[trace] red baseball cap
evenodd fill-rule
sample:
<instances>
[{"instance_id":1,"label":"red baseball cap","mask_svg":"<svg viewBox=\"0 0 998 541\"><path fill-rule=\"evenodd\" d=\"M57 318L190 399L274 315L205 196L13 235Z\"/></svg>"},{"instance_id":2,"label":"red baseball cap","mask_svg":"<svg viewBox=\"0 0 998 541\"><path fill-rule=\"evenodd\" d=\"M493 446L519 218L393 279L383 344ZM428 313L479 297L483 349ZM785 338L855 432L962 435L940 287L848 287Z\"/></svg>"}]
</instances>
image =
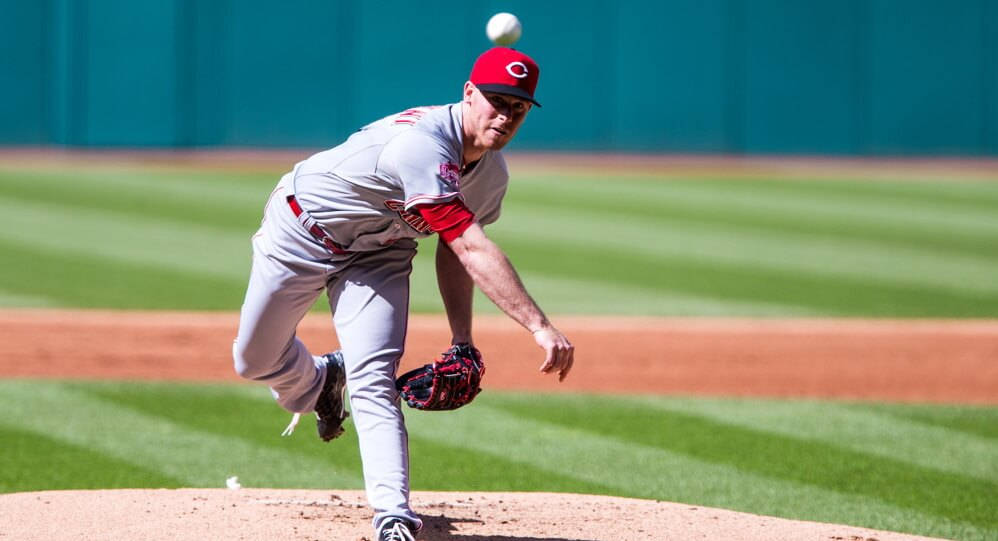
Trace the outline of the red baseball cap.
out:
<instances>
[{"instance_id":1,"label":"red baseball cap","mask_svg":"<svg viewBox=\"0 0 998 541\"><path fill-rule=\"evenodd\" d=\"M510 95L525 99L540 107L539 103L533 98L539 75L539 69L536 63L527 55L514 49L502 47L495 47L486 51L478 57L471 71L470 80L479 90Z\"/></svg>"}]
</instances>

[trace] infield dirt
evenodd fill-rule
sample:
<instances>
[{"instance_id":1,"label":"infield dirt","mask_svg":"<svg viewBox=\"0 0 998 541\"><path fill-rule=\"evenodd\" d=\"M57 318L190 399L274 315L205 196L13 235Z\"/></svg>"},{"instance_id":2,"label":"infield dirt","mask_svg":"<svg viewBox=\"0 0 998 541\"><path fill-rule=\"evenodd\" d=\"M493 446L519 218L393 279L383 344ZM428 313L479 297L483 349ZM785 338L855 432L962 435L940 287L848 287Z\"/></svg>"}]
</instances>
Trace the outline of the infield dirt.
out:
<instances>
[{"instance_id":1,"label":"infield dirt","mask_svg":"<svg viewBox=\"0 0 998 541\"><path fill-rule=\"evenodd\" d=\"M488 370L484 385L486 389L620 393L658 393L733 396L800 397L998 404L998 320L827 320L620 318L558 317L555 323L573 339L577 349L576 364L565 382L537 373L544 356L527 332L505 317L478 317L475 321L476 343L485 354ZM241 381L233 371L230 353L239 318L235 313L202 313L40 310L0 310L0 377ZM402 371L427 363L451 342L444 315L411 317ZM301 323L298 334L314 352L333 351L337 346L329 315L309 314Z\"/></svg>"}]
</instances>

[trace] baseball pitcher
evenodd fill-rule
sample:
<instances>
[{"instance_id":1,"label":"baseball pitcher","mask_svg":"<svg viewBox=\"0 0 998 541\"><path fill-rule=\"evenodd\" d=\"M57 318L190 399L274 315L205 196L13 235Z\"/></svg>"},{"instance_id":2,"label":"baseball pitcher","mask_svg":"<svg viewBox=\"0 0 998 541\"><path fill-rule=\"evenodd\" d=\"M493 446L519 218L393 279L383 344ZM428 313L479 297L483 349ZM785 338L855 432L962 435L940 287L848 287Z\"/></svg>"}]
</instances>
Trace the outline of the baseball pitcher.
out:
<instances>
[{"instance_id":1,"label":"baseball pitcher","mask_svg":"<svg viewBox=\"0 0 998 541\"><path fill-rule=\"evenodd\" d=\"M341 434L348 413L343 395L346 388L359 440L367 496L373 511L376 540L412 541L423 523L410 507L408 444L400 403L428 410L454 409L471 401L479 391L486 364L472 337L472 295L475 284L510 317L527 329L545 354L540 370L564 378L573 366L574 348L530 297L504 252L487 237L482 227L498 219L509 176L500 150L514 137L533 105L539 70L532 58L514 49L495 47L486 51L475 61L459 102L444 106L413 108L378 120L360 129L340 145L307 158L282 177L267 202L261 227L253 238L253 264L232 353L238 375L267 385L280 406L296 414L316 412L319 437L327 442ZM400 377L396 374L403 351L408 314L409 277L417 239L437 235L436 273L452 336L452 345L435 361ZM315 357L296 336L297 325L322 291L326 291L341 350Z\"/></svg>"}]
</instances>

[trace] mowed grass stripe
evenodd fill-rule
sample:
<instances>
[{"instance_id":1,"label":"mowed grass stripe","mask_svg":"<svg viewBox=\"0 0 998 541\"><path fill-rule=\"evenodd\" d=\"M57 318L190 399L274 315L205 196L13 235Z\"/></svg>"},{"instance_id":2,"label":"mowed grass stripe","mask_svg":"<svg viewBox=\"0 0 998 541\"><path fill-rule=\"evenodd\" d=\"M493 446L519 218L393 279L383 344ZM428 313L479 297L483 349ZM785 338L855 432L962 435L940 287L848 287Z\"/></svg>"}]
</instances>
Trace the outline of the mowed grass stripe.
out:
<instances>
[{"instance_id":1,"label":"mowed grass stripe","mask_svg":"<svg viewBox=\"0 0 998 541\"><path fill-rule=\"evenodd\" d=\"M151 469L191 487L223 487L228 476L238 475L245 486L259 486L267 478L269 486L359 488L363 484L358 472L336 470L324 461L316 460L294 452L284 452L248 443L241 438L224 436L179 425L157 416L149 415L100 399L65 385L46 383L2 382L0 386L0 406L16 429L43 435L61 442L87 448L116 460ZM273 437L279 437L279 426Z\"/></svg>"},{"instance_id":2,"label":"mowed grass stripe","mask_svg":"<svg viewBox=\"0 0 998 541\"><path fill-rule=\"evenodd\" d=\"M688 399L653 397L627 399L643 407L704 417L718 423L729 424L797 439L822 442L867 454L906 462L910 464L965 476L998 482L998 441L898 417L866 408L862 404L832 403L807 401L724 399Z\"/></svg>"},{"instance_id":3,"label":"mowed grass stripe","mask_svg":"<svg viewBox=\"0 0 998 541\"><path fill-rule=\"evenodd\" d=\"M957 204L978 204L983 208L998 203L998 171L988 177L977 174L962 175L956 170L941 174L899 171L887 176L883 171L871 170L868 174L858 169L851 171L839 171L834 175L821 175L828 170L817 165L815 175L804 171L789 172L777 170L770 171L760 170L749 172L739 168L731 168L731 174L726 174L723 168L710 172L691 172L667 166L663 167L657 172L649 170L638 173L623 171L605 170L560 172L553 168L514 167L510 169L513 183L561 181L611 185L618 182L635 185L652 185L663 182L700 183L726 183L752 190L757 186L769 189L849 196L856 195L873 199L879 198L896 201L909 197L916 201L939 201Z\"/></svg>"},{"instance_id":4,"label":"mowed grass stripe","mask_svg":"<svg viewBox=\"0 0 998 541\"><path fill-rule=\"evenodd\" d=\"M998 218L994 211L998 204L987 202L948 204L929 196L900 201L895 198L866 193L862 183L854 183L851 193L830 194L811 189L819 186L808 182L761 180L730 180L726 179L685 181L630 180L626 178L605 178L589 181L568 177L551 176L528 179L510 188L508 196L517 201L533 197L546 197L558 202L559 207L604 202L609 206L617 204L651 213L659 205L677 205L734 210L744 212L778 214L809 220L851 220L875 227L879 224L900 224L914 228L941 228L958 233L977 234L985 231L990 235L998 234ZM902 194L906 190L904 182L892 185Z\"/></svg>"},{"instance_id":5,"label":"mowed grass stripe","mask_svg":"<svg viewBox=\"0 0 998 541\"><path fill-rule=\"evenodd\" d=\"M969 255L985 253L998 257L998 201L979 210L972 207L939 208L936 200L926 199L916 206L891 213L859 195L838 201L824 201L819 194L809 192L771 195L763 185L778 189L788 184L800 190L801 183L778 183L755 181L723 181L630 183L613 180L579 186L571 181L557 180L550 186L542 180L512 187L505 206L507 211L516 209L521 205L539 205L552 211L571 210L590 217L589 221L606 226L629 222L628 218L644 218L666 225L711 226L746 227L757 231L796 232L823 237L885 242L900 248L927 248L953 251L958 249ZM977 220L967 228L958 224L976 212ZM856 208L867 205L866 219L856 215ZM592 216L606 215L608 220L592 220ZM935 222L928 219L933 210L937 214ZM785 199L777 208L772 205L781 198ZM992 227L980 227L982 221ZM812 184L803 183L804 189Z\"/></svg>"},{"instance_id":6,"label":"mowed grass stripe","mask_svg":"<svg viewBox=\"0 0 998 541\"><path fill-rule=\"evenodd\" d=\"M42 434L8 426L9 419L0 420L0 439L3 443L3 466L0 470L0 492L16 492L50 490L126 488L178 488L184 486L180 481L138 464L120 460L94 451L86 447L60 441Z\"/></svg>"},{"instance_id":7,"label":"mowed grass stripe","mask_svg":"<svg viewBox=\"0 0 998 541\"><path fill-rule=\"evenodd\" d=\"M104 307L142 309L234 309L239 306L245 293L245 279L226 279L195 273L181 272L163 268L153 263L141 264L119 262L92 254L68 253L40 248L32 248L0 239L0 262L0 282L33 299L44 299L48 306L77 307ZM245 273L248 278L249 265L247 261Z\"/></svg>"},{"instance_id":8,"label":"mowed grass stripe","mask_svg":"<svg viewBox=\"0 0 998 541\"><path fill-rule=\"evenodd\" d=\"M330 463L326 467L346 471L360 471L355 429L348 420L346 433L332 444L321 444L314 435L313 418L306 416L293 438L274 437L290 416L275 405L263 386L201 385L166 383L147 383L137 386L131 383L69 383L67 387L99 398L117 406L163 419L192 431L210 433L217 436L240 438L256 446L295 451L308 456L320 455ZM448 445L433 438L424 438L412 433L411 442L414 486L421 485L428 490L537 490L539 485L548 490L600 493L618 493L601 484L578 479L574 476L549 471L500 456L484 456L470 453L461 445ZM482 472L503 472L502 475L483 475ZM315 471L317 477L322 477L322 471Z\"/></svg>"},{"instance_id":9,"label":"mowed grass stripe","mask_svg":"<svg viewBox=\"0 0 998 541\"><path fill-rule=\"evenodd\" d=\"M924 404L916 405L880 404L856 404L855 407L881 414L887 414L901 420L906 420L959 432L988 439L998 445L998 408L991 408L975 406ZM994 467L998 468L998 463L992 463Z\"/></svg>"},{"instance_id":10,"label":"mowed grass stripe","mask_svg":"<svg viewBox=\"0 0 998 541\"><path fill-rule=\"evenodd\" d=\"M250 225L257 220L262 201L275 179L268 175L192 172L167 173L154 171L143 174L134 170L86 172L72 177L40 172L2 173L5 187L1 192L13 197L31 196L40 202L57 202L124 213L135 213L139 216L179 217L220 226ZM613 190L605 194L606 186L596 185L580 191L576 180L554 180L555 190L549 185L551 179L529 183L529 196L517 198L518 191L511 191L510 201L536 201L549 208L577 206L584 201L592 202L597 212L611 212L622 204L630 214L643 211L655 215L667 214L675 219L686 209L688 214L700 216L701 222L721 223L746 212L757 220L794 219L782 227L798 227L810 232L829 235L835 228L815 231L816 213L808 206L831 188L850 190L844 206L851 214L857 204L855 191L865 203L871 185L878 185L883 191L885 183L876 182L756 181L667 181L635 183L623 179L613 181ZM938 226L924 224L925 212L916 208L903 214L905 220L892 230L898 233L907 232L908 239L951 249L962 244L965 239L958 235L940 236ZM769 190L780 194L789 190L804 197L777 213L759 203L758 198L770 202L779 198L768 195ZM749 205L731 206L732 194L746 190L746 184L751 188ZM645 186L640 198L621 197L628 185ZM937 199L914 199L918 204L940 206L940 190L929 194ZM907 188L904 183L892 183L889 195L902 196ZM856 217L851 215L833 222L834 226L856 225ZM988 244L989 236L966 246L968 251ZM691 206L683 194L700 194L699 203ZM965 198L962 203L982 205L979 198ZM968 208L953 208L956 215L965 216ZM831 206L827 201L820 201L820 209L827 212ZM993 216L995 209L994 205L985 208L987 218ZM576 190L564 190L565 183L574 183ZM980 226L968 232L980 237ZM893 205L896 197L883 199ZM868 225L864 227L873 231L881 228ZM895 243L904 240L894 236Z\"/></svg>"},{"instance_id":11,"label":"mowed grass stripe","mask_svg":"<svg viewBox=\"0 0 998 541\"><path fill-rule=\"evenodd\" d=\"M579 314L590 314L599 312L624 313L635 315L762 316L819 316L821 312L810 307L791 304L762 301L745 301L706 294L693 294L667 289L631 286L625 282L616 283L566 278L562 276L525 272L520 275L531 293L540 304L554 311ZM490 302L482 295L476 307Z\"/></svg>"},{"instance_id":12,"label":"mowed grass stripe","mask_svg":"<svg viewBox=\"0 0 998 541\"><path fill-rule=\"evenodd\" d=\"M27 294L22 291L16 291L9 289L0 289L0 307L7 306L30 307L34 308L49 307L58 307L60 303L56 300L45 295L35 295ZM3 271L0 271L0 281L11 286L17 285L12 281L8 281L2 280ZM0 260L0 265L6 265L7 261Z\"/></svg>"},{"instance_id":13,"label":"mowed grass stripe","mask_svg":"<svg viewBox=\"0 0 998 541\"><path fill-rule=\"evenodd\" d=\"M306 416L292 438L273 438L274 430L283 426L290 416L275 404L268 391L259 385L234 386L230 385L207 386L201 385L149 384L154 389L134 389L125 384L101 384L96 389L88 383L89 388L105 397L126 398L125 402L143 410L156 411L162 402L183 404L170 410L170 419L200 429L252 439L258 445L289 447L308 456L321 456L335 468L359 472L361 468L356 431L350 416L345 424L346 432L331 444L320 443L315 433L313 416ZM450 446L432 439L424 439L410 434L410 456L413 486L425 490L513 490L536 491L540 487L550 490L605 494L608 487L538 468L500 456L485 456L469 453L464 445ZM234 423L231 412L252 412L252 420L240 415L239 423ZM201 406L212 409L212 415L194 415ZM198 393L198 400L189 399L190 393Z\"/></svg>"},{"instance_id":14,"label":"mowed grass stripe","mask_svg":"<svg viewBox=\"0 0 998 541\"><path fill-rule=\"evenodd\" d=\"M541 490L549 492L563 492L587 494L618 494L618 491L599 483L590 482L571 475L554 472L503 456L473 452L463 443L450 445L433 438L426 438L410 433L410 453L411 485L413 490L454 491L462 492L473 491L491 491L508 492L512 491L535 492Z\"/></svg>"},{"instance_id":15,"label":"mowed grass stripe","mask_svg":"<svg viewBox=\"0 0 998 541\"><path fill-rule=\"evenodd\" d=\"M940 208L977 210L986 212L998 204L998 173L991 179L957 180L941 177L936 179L926 178L909 180L905 178L892 179L870 178L858 175L838 178L822 179L797 177L784 179L756 179L748 183L730 179L710 179L728 183L730 188L746 191L760 189L788 194L804 194L822 199L829 197L841 199L852 199L859 198L870 201L881 201L893 204L906 204L923 205L927 203Z\"/></svg>"},{"instance_id":16,"label":"mowed grass stripe","mask_svg":"<svg viewBox=\"0 0 998 541\"><path fill-rule=\"evenodd\" d=\"M990 530L972 523L893 504L883 498L827 488L804 482L759 474L719 461L713 461L599 432L599 428L584 421L573 426L542 421L537 418L556 413L557 400L543 405L536 415L525 415L503 408L492 407L496 394L477 399L473 407L443 414L431 412L414 412L407 415L410 437L427 439L528 464L534 467L609 487L608 494L663 500L725 508L761 514L936 535L984 538ZM655 425L640 427L643 432L658 430ZM711 445L720 443L724 435L717 434ZM782 457L768 456L769 461L782 462ZM740 453L738 449L723 447L725 452ZM448 415L446 422L435 419L441 415ZM669 437L682 438L685 434L670 434Z\"/></svg>"},{"instance_id":17,"label":"mowed grass stripe","mask_svg":"<svg viewBox=\"0 0 998 541\"><path fill-rule=\"evenodd\" d=\"M73 383L68 385L120 407L163 419L189 430L240 439L254 446L321 460L325 464L312 472L317 480L328 480L330 487L341 488L326 476L326 471L361 472L356 430L348 418L345 434L331 443L321 443L316 436L313 417L305 416L292 438L276 437L291 416L276 405L266 388L260 385L204 385L165 383L147 383L139 386L129 383ZM433 441L414 438L410 444L414 471L413 485L428 490L536 490L539 485L555 490L600 493L607 487L535 468L499 457L484 457L467 453L463 447L449 447ZM280 485L288 482L267 468L260 468L258 483ZM481 475L481 471L506 473L501 476Z\"/></svg>"},{"instance_id":18,"label":"mowed grass stripe","mask_svg":"<svg viewBox=\"0 0 998 541\"><path fill-rule=\"evenodd\" d=\"M278 406L264 385L225 385L158 383L146 383L140 386L129 383L108 383L73 383L69 386L114 404L145 415L154 416L192 431L209 433L228 438L237 438L255 447L266 448L279 453L295 453L323 461L323 468L312 473L321 479L327 469L346 472L361 472L361 464L357 449L356 431L350 429L332 445L323 443L317 437L314 417L304 415L292 438L277 437L292 418L290 414ZM283 482L278 478L271 478L268 473L260 473L273 482Z\"/></svg>"},{"instance_id":19,"label":"mowed grass stripe","mask_svg":"<svg viewBox=\"0 0 998 541\"><path fill-rule=\"evenodd\" d=\"M244 174L192 172L169 174L153 171L126 170L122 171L83 171L79 173L32 172L0 172L0 197L26 203L53 205L104 212L131 218L122 220L139 222L146 219L181 219L186 222L233 230L244 230L259 223L265 201L278 177L262 180L258 177Z\"/></svg>"},{"instance_id":20,"label":"mowed grass stripe","mask_svg":"<svg viewBox=\"0 0 998 541\"><path fill-rule=\"evenodd\" d=\"M600 313L615 313L635 315L760 316L821 316L824 312L805 306L765 301L744 301L714 294L692 294L661 287L635 285L616 276L603 276L588 278L567 277L559 272L536 272L527 264L522 265L519 257L514 257L514 262L520 270L520 276L533 297L550 312L587 314ZM414 312L442 312L443 308L434 271L435 243L424 243L413 263L414 270L411 276L411 305ZM474 304L476 313L501 313L489 299L476 289ZM317 304L319 310L328 311L324 297Z\"/></svg>"},{"instance_id":21,"label":"mowed grass stripe","mask_svg":"<svg viewBox=\"0 0 998 541\"><path fill-rule=\"evenodd\" d=\"M720 465L726 465L748 474L812 486L820 489L864 497L917 512L987 529L998 529L998 516L992 504L998 491L998 483L906 463L890 457L878 456L845 448L839 445L799 438L718 421L700 415L671 411L653 410L642 404L624 404L612 398L575 396L560 398L529 397L506 402L503 409L519 417L560 425L566 428L584 426L590 432Z\"/></svg>"},{"instance_id":22,"label":"mowed grass stripe","mask_svg":"<svg viewBox=\"0 0 998 541\"><path fill-rule=\"evenodd\" d=\"M669 187L648 186L644 198L620 197L616 192L595 197L583 189L564 193L535 183L510 196L506 207L507 211L529 206L541 218L545 218L551 209L569 210L589 216L606 216L600 223L617 225L630 223L636 219L658 221L659 231L672 229L695 230L705 227L713 229L750 230L761 236L791 232L827 241L876 243L903 250L930 250L936 253L978 257L985 253L998 258L998 234L975 228L956 230L936 224L926 224L909 216L902 220L885 220L878 216L873 220L857 219L854 215L838 216L828 212L818 215L811 211L791 208L776 212L753 205L731 204L723 192L698 199L665 197ZM799 205L809 206L812 202L805 199ZM988 210L998 213L998 203ZM538 205L546 210L538 213Z\"/></svg>"},{"instance_id":23,"label":"mowed grass stripe","mask_svg":"<svg viewBox=\"0 0 998 541\"><path fill-rule=\"evenodd\" d=\"M960 539L989 539L998 534L998 529L923 511L940 507L935 500L952 498L953 483L936 483L930 494L919 490L913 495L930 503L923 505L896 505L890 498L813 483L781 472L815 470L820 474L828 467L824 446L811 446L811 453L794 453L779 436L765 445L766 433L752 434L760 440L748 445L741 435L716 428L724 423L693 423L686 429L672 418L666 426L633 413L634 407L659 416L654 407L615 397L539 396L488 392L469 408L443 413L407 412L413 455L414 480L427 489L454 486L452 463L468 486L504 490L503 486L527 487L531 477L538 483L534 490L580 490L714 506L784 517L842 523ZM276 436L287 418L261 386L195 384L0 382L0 405L29 446L40 440L38 435L132 464L141 464L167 477L173 470L190 475L172 480L185 485L214 459L204 459L204 454L233 453L241 457L244 445L256 450L234 473L247 486L346 486L334 473L352 472L360 483L355 463L341 457L357 453L353 426L333 445L320 443L306 425L290 439ZM881 462L856 461L854 455L831 455L855 467L879 469ZM886 490L907 491L909 478L890 478ZM780 472L759 471L752 460L767 460ZM622 429L607 429L610 417L621 420ZM687 450L690 446L708 449L700 454ZM285 468L297 468L305 472L289 475ZM885 477L873 475L868 482L876 484ZM45 455L48 446L28 451ZM681 441L670 446L660 443L672 439Z\"/></svg>"},{"instance_id":24,"label":"mowed grass stripe","mask_svg":"<svg viewBox=\"0 0 998 541\"><path fill-rule=\"evenodd\" d=\"M609 223L594 223L591 214L585 211L561 208L544 212L541 206L523 205L507 214L511 221L496 229L503 238L541 240L571 247L576 251L596 253L627 251L651 257L678 257L703 262L714 262L758 268L852 278L875 279L887 282L986 292L998 292L998 253L969 255L941 254L932 249L895 246L875 241L827 238L789 230L778 232L755 230L749 227L733 227L704 224L670 223L667 216L655 220L639 218L615 220ZM576 232L574 236L566 237L559 230L552 230L552 222Z\"/></svg>"},{"instance_id":25,"label":"mowed grass stripe","mask_svg":"<svg viewBox=\"0 0 998 541\"><path fill-rule=\"evenodd\" d=\"M795 306L834 316L939 317L990 317L998 313L998 294L979 294L873 280L758 268L719 262L705 262L682 257L671 257L602 247L598 256L578 250L571 246L498 234L498 238L520 271L585 280L614 280L665 292L678 292L689 295L715 296L742 302L757 302Z\"/></svg>"},{"instance_id":26,"label":"mowed grass stripe","mask_svg":"<svg viewBox=\"0 0 998 541\"><path fill-rule=\"evenodd\" d=\"M973 225L998 222L989 206L977 202L961 183L962 194L937 205L936 222L925 220L937 192L920 185L910 198L916 211L894 212L900 205L891 190L905 191L904 183L878 183L874 190L860 182L736 180L682 181L555 177L518 182L511 187L504 220L489 229L503 244L526 277L538 277L539 286L557 293L554 309L577 312L619 310L635 314L772 315L856 315L986 317L998 314L998 278L992 270L998 265L998 237L986 227L963 227L958 220L972 217ZM69 174L61 205L44 196L55 191L62 179L45 177L37 188L26 178L0 184L0 230L0 242L19 243L19 253L53 253L84 258L96 255L125 264L131 269L153 267L201 281L192 292L216 278L233 282L237 292L224 308L237 308L249 267L249 239L259 220L260 207L278 175L150 171L131 169L86 172L79 183ZM6 304L43 304L61 296L80 297L76 292L44 292L40 299L32 289L7 300ZM415 310L440 309L432 279L417 278L429 293L413 300ZM220 294L203 290L171 301L202 309ZM873 233L865 236L854 209L865 206ZM75 276L49 282L72 290ZM229 212L243 213L244 226L236 226ZM885 204L891 217L887 221L873 209ZM830 191L836 208L822 200L821 190ZM846 236L833 231L844 223L853 227ZM202 206L200 211L185 214L188 201ZM259 196L238 192L243 182ZM594 294L571 294L579 286ZM808 228L828 218L827 227ZM149 205L150 213L130 214ZM237 211L253 199L252 209ZM237 191L234 204L225 194ZM93 306L115 306L103 300ZM528 249L516 251L518 241Z\"/></svg>"},{"instance_id":27,"label":"mowed grass stripe","mask_svg":"<svg viewBox=\"0 0 998 541\"><path fill-rule=\"evenodd\" d=\"M234 231L185 223L183 219L167 220L149 218L141 220L128 216L88 209L72 208L56 205L15 203L6 199L0 199L0 239L59 254L73 254L83 256L97 256L127 264L146 264L172 270L223 278L243 279L247 276L251 250L250 243L251 231Z\"/></svg>"},{"instance_id":28,"label":"mowed grass stripe","mask_svg":"<svg viewBox=\"0 0 998 541\"><path fill-rule=\"evenodd\" d=\"M268 170L233 170L208 166L168 169L125 164L104 166L61 168L56 164L51 167L15 168L0 164L0 179L22 178L41 183L73 183L76 178L87 184L113 186L120 190L139 189L149 184L173 186L178 192L206 190L210 196L223 198L229 196L234 188L237 192L240 187L253 186L259 189L268 189L277 183L281 176L293 167L293 163L285 170L278 168Z\"/></svg>"}]
</instances>

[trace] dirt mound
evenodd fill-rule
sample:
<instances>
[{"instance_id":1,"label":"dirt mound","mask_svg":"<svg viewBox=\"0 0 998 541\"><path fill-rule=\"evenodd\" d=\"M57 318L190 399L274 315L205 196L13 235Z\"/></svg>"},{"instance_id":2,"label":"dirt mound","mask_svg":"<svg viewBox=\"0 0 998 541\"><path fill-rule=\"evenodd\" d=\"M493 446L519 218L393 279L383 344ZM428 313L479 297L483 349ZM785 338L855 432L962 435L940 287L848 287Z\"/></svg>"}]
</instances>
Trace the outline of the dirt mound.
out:
<instances>
[{"instance_id":1,"label":"dirt mound","mask_svg":"<svg viewBox=\"0 0 998 541\"><path fill-rule=\"evenodd\" d=\"M5 518L5 531L0 537L26 541L62 539L115 541L140 539L147 541L187 539L238 540L272 540L281 539L358 541L371 539L370 515L362 491L315 491L250 489L228 490L157 490L59 491L0 495L0 512ZM473 493L417 492L412 495L413 506L426 520L421 541L461 540L466 541L598 541L686 539L710 539L731 541L808 540L886 541L921 540L930 538L846 526L788 520L690 505L611 497L536 493Z\"/></svg>"}]
</instances>

